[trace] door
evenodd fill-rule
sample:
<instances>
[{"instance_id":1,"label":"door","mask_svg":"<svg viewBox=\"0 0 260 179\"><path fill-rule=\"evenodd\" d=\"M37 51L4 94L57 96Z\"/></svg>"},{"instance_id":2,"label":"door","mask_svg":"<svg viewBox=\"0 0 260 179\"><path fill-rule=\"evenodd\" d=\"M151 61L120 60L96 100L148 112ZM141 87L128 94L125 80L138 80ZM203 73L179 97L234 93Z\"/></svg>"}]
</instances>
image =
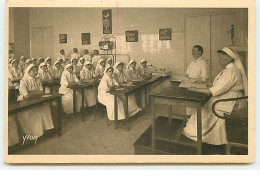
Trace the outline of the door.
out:
<instances>
[{"instance_id":1,"label":"door","mask_svg":"<svg viewBox=\"0 0 260 179\"><path fill-rule=\"evenodd\" d=\"M47 57L51 57L53 60L54 54L54 45L53 28L51 27L42 27L40 28L32 28L31 35L31 57L38 58L42 56L42 57L46 58Z\"/></svg>"}]
</instances>

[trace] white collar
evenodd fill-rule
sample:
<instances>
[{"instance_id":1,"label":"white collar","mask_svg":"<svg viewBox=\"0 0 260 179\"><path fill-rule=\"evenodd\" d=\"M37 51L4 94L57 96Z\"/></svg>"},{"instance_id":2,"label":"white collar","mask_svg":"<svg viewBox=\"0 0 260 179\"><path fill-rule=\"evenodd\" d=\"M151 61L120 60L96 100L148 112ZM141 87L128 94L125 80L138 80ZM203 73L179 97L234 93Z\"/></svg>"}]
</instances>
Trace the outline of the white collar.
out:
<instances>
[{"instance_id":1,"label":"white collar","mask_svg":"<svg viewBox=\"0 0 260 179\"><path fill-rule=\"evenodd\" d=\"M227 65L226 66L227 70L229 68L231 68L235 66L234 63L230 63Z\"/></svg>"},{"instance_id":2,"label":"white collar","mask_svg":"<svg viewBox=\"0 0 260 179\"><path fill-rule=\"evenodd\" d=\"M195 62L195 63L201 60L202 59L204 58L202 56L197 59L193 61Z\"/></svg>"}]
</instances>

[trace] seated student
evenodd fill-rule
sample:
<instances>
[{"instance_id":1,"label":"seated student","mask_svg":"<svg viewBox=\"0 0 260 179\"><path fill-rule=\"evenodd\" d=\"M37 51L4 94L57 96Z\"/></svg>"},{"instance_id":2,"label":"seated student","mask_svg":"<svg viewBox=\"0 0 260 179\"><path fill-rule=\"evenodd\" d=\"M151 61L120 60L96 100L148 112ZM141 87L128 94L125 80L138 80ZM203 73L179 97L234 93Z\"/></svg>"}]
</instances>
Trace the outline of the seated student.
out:
<instances>
[{"instance_id":1,"label":"seated student","mask_svg":"<svg viewBox=\"0 0 260 179\"><path fill-rule=\"evenodd\" d=\"M31 63L32 65L32 60L31 59L27 59L25 63L25 70Z\"/></svg>"},{"instance_id":2,"label":"seated student","mask_svg":"<svg viewBox=\"0 0 260 179\"><path fill-rule=\"evenodd\" d=\"M15 60L12 60L11 64L11 68L9 69L8 78L9 82L9 86L14 86L16 90L17 89L19 88L19 83L13 83L14 80L17 80L22 79L23 75L22 71L18 68L18 63L19 63L18 61L14 59Z\"/></svg>"},{"instance_id":3,"label":"seated student","mask_svg":"<svg viewBox=\"0 0 260 179\"><path fill-rule=\"evenodd\" d=\"M9 57L8 60L8 69L12 68L11 67L11 63L14 59Z\"/></svg>"},{"instance_id":4,"label":"seated student","mask_svg":"<svg viewBox=\"0 0 260 179\"><path fill-rule=\"evenodd\" d=\"M62 104L63 110L66 114L73 113L73 90L68 87L68 85L74 84L79 82L78 78L77 77L73 72L73 66L71 63L66 65L64 71L63 71L60 83L61 85L59 89L59 93L64 94L62 97ZM80 111L81 103L81 94L78 92L76 92L76 102L77 100L76 107L76 111L78 112Z\"/></svg>"},{"instance_id":5,"label":"seated student","mask_svg":"<svg viewBox=\"0 0 260 179\"><path fill-rule=\"evenodd\" d=\"M27 135L41 137L46 129L47 130L54 128L50 109L49 104L40 104L42 105L37 105L28 109L23 110L23 111L18 113L18 118L22 129L26 136ZM38 71L38 67L32 64L30 64L26 69L23 78L20 83L20 89L19 87L20 95L18 99L19 100L30 100L30 98L39 98L43 91L41 82L39 78L36 75Z\"/></svg>"},{"instance_id":6,"label":"seated student","mask_svg":"<svg viewBox=\"0 0 260 179\"><path fill-rule=\"evenodd\" d=\"M128 64L126 70L126 74L128 82L129 81L142 81L144 80L142 76L139 75L141 74L139 74L137 69L136 68L136 64L135 60L131 60Z\"/></svg>"},{"instance_id":7,"label":"seated student","mask_svg":"<svg viewBox=\"0 0 260 179\"><path fill-rule=\"evenodd\" d=\"M44 62L39 65L38 74L39 79L40 77L41 82L49 80L52 80L53 79L49 71L48 72L47 64ZM45 88L45 93L48 94L52 91L51 90L48 86L46 87Z\"/></svg>"},{"instance_id":8,"label":"seated student","mask_svg":"<svg viewBox=\"0 0 260 179\"><path fill-rule=\"evenodd\" d=\"M99 78L102 78L103 74L104 76L105 64L105 60L104 59L100 59L97 64L95 71L95 76Z\"/></svg>"},{"instance_id":9,"label":"seated student","mask_svg":"<svg viewBox=\"0 0 260 179\"><path fill-rule=\"evenodd\" d=\"M36 58L32 58L32 65L33 63L36 67L37 66L37 62L38 63Z\"/></svg>"},{"instance_id":10,"label":"seated student","mask_svg":"<svg viewBox=\"0 0 260 179\"><path fill-rule=\"evenodd\" d=\"M64 49L60 49L60 52L57 58L57 59L61 58L63 61L63 62L67 64L68 62L68 58L65 54L65 50Z\"/></svg>"},{"instance_id":11,"label":"seated student","mask_svg":"<svg viewBox=\"0 0 260 179\"><path fill-rule=\"evenodd\" d=\"M86 61L91 61L91 55L90 57L89 52L86 48L85 50L84 48L83 57L85 60Z\"/></svg>"},{"instance_id":12,"label":"seated student","mask_svg":"<svg viewBox=\"0 0 260 179\"><path fill-rule=\"evenodd\" d=\"M71 63L73 67L73 72L77 77L80 76L80 68L77 64L78 62L77 58L72 58L71 61Z\"/></svg>"},{"instance_id":13,"label":"seated student","mask_svg":"<svg viewBox=\"0 0 260 179\"><path fill-rule=\"evenodd\" d=\"M26 58L23 56L22 55L19 61L18 68L22 71L23 75L26 67L25 66L25 64Z\"/></svg>"},{"instance_id":14,"label":"seated student","mask_svg":"<svg viewBox=\"0 0 260 179\"><path fill-rule=\"evenodd\" d=\"M113 77L113 67L106 67L104 72L104 76L102 78L98 87L98 101L104 105L106 106L108 118L110 120L115 120L114 113L114 95L110 94L109 91L119 86L119 85L115 79ZM123 101L119 98L117 98L118 110L118 120L122 120L126 118L125 114Z\"/></svg>"},{"instance_id":15,"label":"seated student","mask_svg":"<svg viewBox=\"0 0 260 179\"><path fill-rule=\"evenodd\" d=\"M62 69L61 62L58 60L54 63L53 68L53 69L51 73L51 76L56 79L60 79L63 72L63 67Z\"/></svg>"},{"instance_id":16,"label":"seated student","mask_svg":"<svg viewBox=\"0 0 260 179\"><path fill-rule=\"evenodd\" d=\"M95 78L93 66L91 61L86 61L84 66L80 73L80 77L82 82L94 82L94 78ZM86 106L90 107L96 105L97 99L97 93L95 89L85 89L85 102Z\"/></svg>"},{"instance_id":17,"label":"seated student","mask_svg":"<svg viewBox=\"0 0 260 179\"><path fill-rule=\"evenodd\" d=\"M113 63L112 58L108 58L106 61L106 66L113 66L112 63Z\"/></svg>"},{"instance_id":18,"label":"seated student","mask_svg":"<svg viewBox=\"0 0 260 179\"><path fill-rule=\"evenodd\" d=\"M117 62L116 62L113 68L114 68L114 72L113 76L115 80L119 83L120 86L131 86L132 84L132 82L128 82L125 74L123 70L123 63L119 61ZM132 94L128 96L128 111L130 115L131 116L135 114L140 111L141 111L141 108L138 107L136 103L136 99L135 94Z\"/></svg>"},{"instance_id":19,"label":"seated student","mask_svg":"<svg viewBox=\"0 0 260 179\"><path fill-rule=\"evenodd\" d=\"M238 55L230 48L225 47L221 50L218 50L219 62L224 68L222 72L217 75L213 83L213 87L205 89L191 88L188 90L192 91L212 95L212 97L206 102L201 110L202 128L202 141L209 144L216 145L222 145L227 143L227 140L225 124L225 120L219 118L213 114L212 110L212 106L215 101L221 99L242 97L243 95L247 96L247 91L248 86L246 73L240 60ZM215 106L216 111L219 115L230 114L235 110L239 108L244 108L246 105L245 101L241 100L237 101L232 101L220 103ZM194 110L191 117L186 124L186 127L183 129L183 133L189 138L193 140L197 141L197 117L196 110Z\"/></svg>"},{"instance_id":20,"label":"seated student","mask_svg":"<svg viewBox=\"0 0 260 179\"><path fill-rule=\"evenodd\" d=\"M45 60L46 65L47 63L47 68L50 73L52 70L52 59L49 57L48 56Z\"/></svg>"},{"instance_id":21,"label":"seated student","mask_svg":"<svg viewBox=\"0 0 260 179\"><path fill-rule=\"evenodd\" d=\"M99 51L98 50L94 50L94 55L92 59L93 66L94 68L95 69L98 62L102 57L99 55Z\"/></svg>"},{"instance_id":22,"label":"seated student","mask_svg":"<svg viewBox=\"0 0 260 179\"><path fill-rule=\"evenodd\" d=\"M72 59L76 58L77 60L78 61L80 57L80 53L79 55L78 50L77 48L73 48L73 53L71 55L71 59Z\"/></svg>"},{"instance_id":23,"label":"seated student","mask_svg":"<svg viewBox=\"0 0 260 179\"><path fill-rule=\"evenodd\" d=\"M47 64L44 62L39 65L38 73L38 77L39 77L41 81L52 80L52 77L49 71L48 72Z\"/></svg>"},{"instance_id":24,"label":"seated student","mask_svg":"<svg viewBox=\"0 0 260 179\"><path fill-rule=\"evenodd\" d=\"M39 57L38 63L37 65L38 67L41 63L45 61L43 57Z\"/></svg>"},{"instance_id":25,"label":"seated student","mask_svg":"<svg viewBox=\"0 0 260 179\"><path fill-rule=\"evenodd\" d=\"M144 59L143 58L140 62L140 66L138 68L138 72L140 75L141 76L145 79L147 79L152 77L152 74L147 66L147 61Z\"/></svg>"},{"instance_id":26,"label":"seated student","mask_svg":"<svg viewBox=\"0 0 260 179\"><path fill-rule=\"evenodd\" d=\"M84 66L85 60L83 57L80 57L78 64L79 69L82 70Z\"/></svg>"},{"instance_id":27,"label":"seated student","mask_svg":"<svg viewBox=\"0 0 260 179\"><path fill-rule=\"evenodd\" d=\"M192 50L192 55L194 59L194 61L190 63L187 69L186 74L186 75L188 78L197 80L196 82L202 83L207 81L209 76L208 71L208 67L207 63L204 59L202 55L203 53L203 48L199 45L195 45Z\"/></svg>"}]
</instances>

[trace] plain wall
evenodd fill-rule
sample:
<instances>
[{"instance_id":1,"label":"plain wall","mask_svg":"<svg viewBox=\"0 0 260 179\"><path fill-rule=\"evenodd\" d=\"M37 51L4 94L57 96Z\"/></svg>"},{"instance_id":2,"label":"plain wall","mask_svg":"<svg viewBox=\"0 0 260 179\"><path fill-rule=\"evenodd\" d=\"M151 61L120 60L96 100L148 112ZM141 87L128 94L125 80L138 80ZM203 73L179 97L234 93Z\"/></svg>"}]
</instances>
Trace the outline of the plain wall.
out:
<instances>
[{"instance_id":1,"label":"plain wall","mask_svg":"<svg viewBox=\"0 0 260 179\"><path fill-rule=\"evenodd\" d=\"M186 70L185 41L185 17L196 15L205 15L220 14L234 12L239 14L239 28L247 31L247 21L246 10L236 9L194 9L180 8L176 9L172 8L120 8L118 9L112 8L112 34L109 35L117 36L117 54L128 54L131 58L138 61L143 58L147 59L149 63L158 68L165 68L172 71L172 75L184 75ZM78 47L80 54L85 49L89 49L91 53L95 49L99 49L98 43L105 34L103 34L102 23L102 10L111 8L28 8L15 8L15 13L14 24L16 28L18 24L23 27L20 32L15 29L14 34L15 47L23 45L24 49L16 51L17 56L30 54L28 48L30 36L28 33L33 27L52 27L54 34L54 55L52 58L56 59L60 49L64 49L69 57L74 47ZM139 42L126 42L125 31L129 30L138 30L139 36ZM172 40L162 41L159 40L159 29L172 28ZM81 33L91 33L91 45L81 45ZM68 44L59 44L59 34L67 34L68 38ZM239 41L247 42L247 37L243 37L244 39Z\"/></svg>"}]
</instances>

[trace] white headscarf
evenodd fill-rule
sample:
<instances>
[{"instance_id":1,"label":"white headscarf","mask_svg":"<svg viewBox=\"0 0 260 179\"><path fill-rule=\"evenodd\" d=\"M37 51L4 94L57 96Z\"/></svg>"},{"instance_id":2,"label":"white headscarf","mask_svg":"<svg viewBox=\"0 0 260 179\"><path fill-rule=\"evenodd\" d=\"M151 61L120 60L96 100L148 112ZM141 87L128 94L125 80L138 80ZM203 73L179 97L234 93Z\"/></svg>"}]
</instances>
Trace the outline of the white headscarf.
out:
<instances>
[{"instance_id":1,"label":"white headscarf","mask_svg":"<svg viewBox=\"0 0 260 179\"><path fill-rule=\"evenodd\" d=\"M32 60L31 59L27 59L26 62L26 64L30 62L32 62Z\"/></svg>"},{"instance_id":2,"label":"white headscarf","mask_svg":"<svg viewBox=\"0 0 260 179\"><path fill-rule=\"evenodd\" d=\"M126 69L130 69L131 67L130 66L133 62L137 63L136 62L135 60L130 60L130 62L128 64Z\"/></svg>"},{"instance_id":3,"label":"white headscarf","mask_svg":"<svg viewBox=\"0 0 260 179\"><path fill-rule=\"evenodd\" d=\"M146 59L142 59L141 61L140 59L140 66L143 62L147 62L147 60Z\"/></svg>"},{"instance_id":4,"label":"white headscarf","mask_svg":"<svg viewBox=\"0 0 260 179\"><path fill-rule=\"evenodd\" d=\"M11 65L12 68L13 66L14 61L15 62L19 63L18 60L14 59L12 59L10 63Z\"/></svg>"},{"instance_id":5,"label":"white headscarf","mask_svg":"<svg viewBox=\"0 0 260 179\"><path fill-rule=\"evenodd\" d=\"M109 57L106 61L106 66L110 65L111 66L113 65L111 64L112 65L108 64L108 61L111 61L112 63L112 58Z\"/></svg>"},{"instance_id":6,"label":"white headscarf","mask_svg":"<svg viewBox=\"0 0 260 179\"><path fill-rule=\"evenodd\" d=\"M27 66L25 70L25 72L23 78L24 79L28 77L30 77L29 72L33 67L38 67L33 64L31 64Z\"/></svg>"},{"instance_id":7,"label":"white headscarf","mask_svg":"<svg viewBox=\"0 0 260 179\"><path fill-rule=\"evenodd\" d=\"M233 59L234 59L234 63L236 67L240 70L242 78L244 90L245 96L249 95L248 94L248 81L246 73L239 57L237 53L232 48L228 47L224 47L223 49L216 51L219 53L221 51L225 52L227 54Z\"/></svg>"},{"instance_id":8,"label":"white headscarf","mask_svg":"<svg viewBox=\"0 0 260 179\"><path fill-rule=\"evenodd\" d=\"M114 67L114 72L120 72L117 70L117 66L121 64L123 64L123 62L119 61L118 61L114 64L113 69Z\"/></svg>"},{"instance_id":9,"label":"white headscarf","mask_svg":"<svg viewBox=\"0 0 260 179\"><path fill-rule=\"evenodd\" d=\"M86 60L82 69L83 70L84 69L88 70L86 67L86 65L90 64L94 65L93 64L92 62L87 60L87 62Z\"/></svg>"},{"instance_id":10,"label":"white headscarf","mask_svg":"<svg viewBox=\"0 0 260 179\"><path fill-rule=\"evenodd\" d=\"M105 59L100 59L97 64L96 69L99 68L99 69L103 69L105 67L101 66L101 62L105 61L103 60Z\"/></svg>"},{"instance_id":11,"label":"white headscarf","mask_svg":"<svg viewBox=\"0 0 260 179\"><path fill-rule=\"evenodd\" d=\"M69 66L70 67L72 67L74 66L70 63L66 65L65 66L64 70L67 71L68 71Z\"/></svg>"},{"instance_id":12,"label":"white headscarf","mask_svg":"<svg viewBox=\"0 0 260 179\"><path fill-rule=\"evenodd\" d=\"M58 60L54 62L56 63L53 64L53 69L57 69L56 66L57 63L62 63Z\"/></svg>"},{"instance_id":13,"label":"white headscarf","mask_svg":"<svg viewBox=\"0 0 260 179\"><path fill-rule=\"evenodd\" d=\"M46 61L51 60L51 58L50 57L46 57L45 62L48 62Z\"/></svg>"},{"instance_id":14,"label":"white headscarf","mask_svg":"<svg viewBox=\"0 0 260 179\"><path fill-rule=\"evenodd\" d=\"M75 59L77 63L76 64L78 63L78 59L76 57L72 57L74 58L71 58L70 62L72 65L72 61Z\"/></svg>"}]
</instances>

